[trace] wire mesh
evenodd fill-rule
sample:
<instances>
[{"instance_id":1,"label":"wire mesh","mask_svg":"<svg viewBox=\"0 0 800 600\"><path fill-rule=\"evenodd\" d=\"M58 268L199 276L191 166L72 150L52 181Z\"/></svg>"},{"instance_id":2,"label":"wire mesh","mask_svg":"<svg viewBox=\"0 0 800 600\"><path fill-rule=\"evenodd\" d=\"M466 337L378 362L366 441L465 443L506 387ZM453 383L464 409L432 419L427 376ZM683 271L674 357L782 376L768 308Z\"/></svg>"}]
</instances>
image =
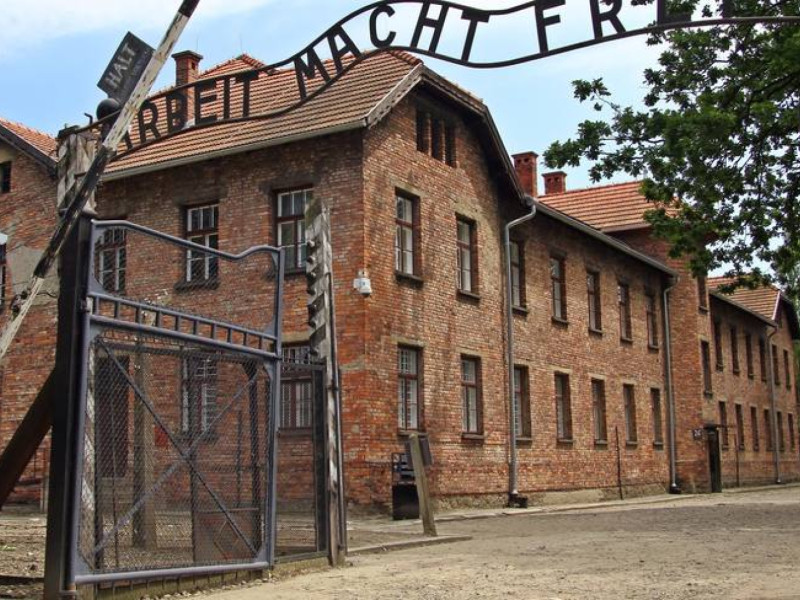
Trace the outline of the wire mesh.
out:
<instances>
[{"instance_id":1,"label":"wire mesh","mask_svg":"<svg viewBox=\"0 0 800 600\"><path fill-rule=\"evenodd\" d=\"M190 345L164 337L107 329L94 338L90 350L84 436L84 453L78 550L83 561L93 573L119 572L252 562L265 555L268 494L266 461L270 427L269 400L270 378L264 362L245 355Z\"/></svg>"},{"instance_id":2,"label":"wire mesh","mask_svg":"<svg viewBox=\"0 0 800 600\"><path fill-rule=\"evenodd\" d=\"M91 341L87 356L76 552L83 571L92 576L210 567L263 564L272 558L325 552L324 451L320 415L324 402L322 368L309 360L307 350L285 349L282 369L278 370L280 269L278 252L265 247L239 256L223 255L122 222L95 223L89 295ZM212 210L188 218L189 240L215 249L217 240L210 237L216 218ZM279 372L284 382L279 389L271 374Z\"/></svg>"}]
</instances>

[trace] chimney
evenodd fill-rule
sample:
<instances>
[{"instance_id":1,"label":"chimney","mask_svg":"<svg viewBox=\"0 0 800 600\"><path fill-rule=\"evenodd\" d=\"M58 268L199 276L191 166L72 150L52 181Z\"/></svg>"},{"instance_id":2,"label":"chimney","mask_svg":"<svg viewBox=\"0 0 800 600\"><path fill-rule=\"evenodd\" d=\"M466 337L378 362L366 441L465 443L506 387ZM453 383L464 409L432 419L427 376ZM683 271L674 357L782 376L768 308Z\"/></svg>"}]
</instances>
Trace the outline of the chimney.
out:
<instances>
[{"instance_id":1,"label":"chimney","mask_svg":"<svg viewBox=\"0 0 800 600\"><path fill-rule=\"evenodd\" d=\"M524 193L537 198L538 187L537 184L537 163L538 155L531 151L513 155L515 169L519 181Z\"/></svg>"},{"instance_id":2,"label":"chimney","mask_svg":"<svg viewBox=\"0 0 800 600\"><path fill-rule=\"evenodd\" d=\"M545 190L545 195L566 193L566 180L567 174L561 170L543 174Z\"/></svg>"},{"instance_id":3,"label":"chimney","mask_svg":"<svg viewBox=\"0 0 800 600\"><path fill-rule=\"evenodd\" d=\"M199 64L203 57L198 53L191 51L183 51L173 54L172 57L176 63L176 87L196 82L199 71ZM188 88L182 92L184 100L184 107L178 110L178 123L170 124L170 128L176 125L177 129L182 129L188 124L192 124L195 118L194 109L194 98L195 96L193 88Z\"/></svg>"},{"instance_id":4,"label":"chimney","mask_svg":"<svg viewBox=\"0 0 800 600\"><path fill-rule=\"evenodd\" d=\"M173 54L172 57L176 63L176 86L181 86L196 81L199 69L199 64L204 56L192 51L184 51Z\"/></svg>"}]
</instances>

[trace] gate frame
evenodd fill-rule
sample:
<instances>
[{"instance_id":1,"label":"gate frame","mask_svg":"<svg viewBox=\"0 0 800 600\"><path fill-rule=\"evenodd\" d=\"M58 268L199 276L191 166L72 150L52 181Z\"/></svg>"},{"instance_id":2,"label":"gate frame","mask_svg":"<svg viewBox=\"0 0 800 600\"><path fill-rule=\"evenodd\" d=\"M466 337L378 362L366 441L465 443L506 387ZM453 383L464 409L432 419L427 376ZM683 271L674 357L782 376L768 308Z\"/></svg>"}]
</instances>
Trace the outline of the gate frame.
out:
<instances>
[{"instance_id":1,"label":"gate frame","mask_svg":"<svg viewBox=\"0 0 800 600\"><path fill-rule=\"evenodd\" d=\"M277 453L281 382L283 305L285 265L285 250L267 245L256 246L236 255L203 246L126 221L94 221L95 213L84 210L66 243L62 259L55 379L55 389L65 390L52 404L53 422L45 574L45 598L76 597L78 585L161 578L219 574L267 569L274 566L277 531L276 521ZM265 465L264 531L261 552L252 562L94 574L79 557L78 540L81 505L90 343L104 328L108 327L194 342L206 347L239 352L261 361L270 379L269 421L266 433L264 453ZM180 310L122 298L106 292L93 275L95 248L101 232L114 227L121 227L188 249L193 249L233 261L240 260L257 253L269 253L276 262L275 304L271 324L263 331L185 313ZM222 327L259 338L259 349L140 323L141 312L137 310L136 324L94 314L97 300L112 301L144 310ZM273 344L273 353L263 349L264 341Z\"/></svg>"}]
</instances>

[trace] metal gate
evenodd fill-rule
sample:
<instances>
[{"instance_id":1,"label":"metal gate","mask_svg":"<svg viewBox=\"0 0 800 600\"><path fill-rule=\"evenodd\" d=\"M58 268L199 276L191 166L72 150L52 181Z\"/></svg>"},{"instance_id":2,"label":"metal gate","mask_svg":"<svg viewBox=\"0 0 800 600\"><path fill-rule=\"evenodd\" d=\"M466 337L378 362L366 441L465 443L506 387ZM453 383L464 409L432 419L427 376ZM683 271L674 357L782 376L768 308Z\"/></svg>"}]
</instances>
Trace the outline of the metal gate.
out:
<instances>
[{"instance_id":1,"label":"metal gate","mask_svg":"<svg viewBox=\"0 0 800 600\"><path fill-rule=\"evenodd\" d=\"M215 206L187 211L188 241L124 221L94 221L90 228L82 322L82 354L79 359L75 446L77 480L72 484L70 563L71 579L78 584L211 573L272 566L277 553L278 467L277 435L280 420L281 364L281 329L284 257L280 249L260 245L235 256L218 250ZM305 496L309 499L288 531L301 531L297 548L314 552L326 549L319 507L318 452L325 451L315 424L309 430L311 457L301 470L312 473Z\"/></svg>"}]
</instances>

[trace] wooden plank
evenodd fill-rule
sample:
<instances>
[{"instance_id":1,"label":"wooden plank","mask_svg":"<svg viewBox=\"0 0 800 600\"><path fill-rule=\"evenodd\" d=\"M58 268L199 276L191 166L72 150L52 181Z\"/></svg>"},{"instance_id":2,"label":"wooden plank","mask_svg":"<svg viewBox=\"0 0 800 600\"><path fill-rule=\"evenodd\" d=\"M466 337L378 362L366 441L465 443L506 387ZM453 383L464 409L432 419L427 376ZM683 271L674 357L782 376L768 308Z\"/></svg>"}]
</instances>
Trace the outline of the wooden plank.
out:
<instances>
[{"instance_id":1,"label":"wooden plank","mask_svg":"<svg viewBox=\"0 0 800 600\"><path fill-rule=\"evenodd\" d=\"M411 451L412 466L414 470L419 503L420 513L423 523L423 530L425 535L433 537L437 536L434 513L430 496L426 470L424 464L422 448L420 439L418 433L412 433L409 438L409 443Z\"/></svg>"}]
</instances>

